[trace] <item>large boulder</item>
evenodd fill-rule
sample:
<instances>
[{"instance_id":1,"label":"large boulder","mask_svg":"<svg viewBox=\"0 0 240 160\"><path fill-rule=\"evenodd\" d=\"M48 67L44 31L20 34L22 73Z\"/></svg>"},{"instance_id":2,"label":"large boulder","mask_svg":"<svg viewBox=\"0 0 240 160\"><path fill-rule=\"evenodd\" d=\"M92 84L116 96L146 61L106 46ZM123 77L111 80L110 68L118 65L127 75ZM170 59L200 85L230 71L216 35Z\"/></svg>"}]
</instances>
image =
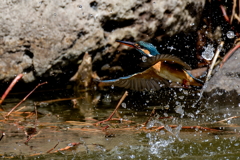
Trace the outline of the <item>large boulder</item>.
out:
<instances>
[{"instance_id":1,"label":"large boulder","mask_svg":"<svg viewBox=\"0 0 240 160\"><path fill-rule=\"evenodd\" d=\"M205 0L170 0L172 1L160 0L156 1L150 0L131 0L127 1L117 0L55 0L47 1L31 0L27 1L17 0L9 0L5 1L0 1L0 63L0 81L8 81L14 78L18 73L25 73L23 79L26 82L32 82L42 77L57 77L72 69L68 67L82 58L83 53L89 52L101 59L101 56L108 52L115 52L120 44L114 43L118 39L147 40L164 34L169 36L184 31L191 31L195 30L200 19L201 13L205 4ZM71 77L74 73L68 76Z\"/></svg>"}]
</instances>

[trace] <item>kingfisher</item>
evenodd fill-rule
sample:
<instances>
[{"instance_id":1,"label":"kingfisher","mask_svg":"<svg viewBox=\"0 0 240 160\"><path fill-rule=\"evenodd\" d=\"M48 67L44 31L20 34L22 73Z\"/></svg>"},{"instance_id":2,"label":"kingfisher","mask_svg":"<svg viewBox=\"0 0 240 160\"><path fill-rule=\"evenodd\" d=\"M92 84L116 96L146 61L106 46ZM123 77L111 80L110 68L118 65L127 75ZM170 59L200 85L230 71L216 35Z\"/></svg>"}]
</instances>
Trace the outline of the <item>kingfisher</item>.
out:
<instances>
[{"instance_id":1,"label":"kingfisher","mask_svg":"<svg viewBox=\"0 0 240 160\"><path fill-rule=\"evenodd\" d=\"M140 66L146 68L148 68L142 72L139 72L134 74L116 79L106 80L98 80L102 86L107 85L112 85L138 91L149 90L155 91L160 89L163 87L181 87L198 86L202 86L203 82L199 79L194 76L201 76L205 72L207 68L203 68L192 70L190 66L177 57L169 54L160 54L157 50L155 46L150 43L145 42L141 41L134 43L135 42L120 41L116 41L122 44L135 48L138 51L144 56L146 56L146 58Z\"/></svg>"}]
</instances>

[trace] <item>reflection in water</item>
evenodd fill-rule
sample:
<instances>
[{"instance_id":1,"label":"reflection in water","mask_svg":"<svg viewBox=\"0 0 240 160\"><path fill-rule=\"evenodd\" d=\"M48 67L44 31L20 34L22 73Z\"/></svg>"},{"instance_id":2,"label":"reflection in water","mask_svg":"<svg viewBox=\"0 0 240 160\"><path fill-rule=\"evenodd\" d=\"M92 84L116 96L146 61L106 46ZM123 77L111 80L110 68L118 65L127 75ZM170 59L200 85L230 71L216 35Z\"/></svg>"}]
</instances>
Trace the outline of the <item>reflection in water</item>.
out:
<instances>
[{"instance_id":1,"label":"reflection in water","mask_svg":"<svg viewBox=\"0 0 240 160\"><path fill-rule=\"evenodd\" d=\"M205 99L198 104L195 108L190 107L198 98L199 90L171 89L166 89L153 93L129 92L129 96L124 101L115 117L121 117L121 121L114 121L105 123L100 126L94 126L93 124L108 117L114 109L118 101L122 96L124 91L118 91L114 89L109 91L82 91L72 94L70 90L69 94L59 92L54 94L46 93L36 94L29 99L15 112L10 116L10 120L6 121L1 121L1 131L7 133L1 141L0 150L1 156L13 156L17 158L23 155L30 157L54 158L59 157L90 159L144 159L167 158L197 158L210 157L210 159L224 156L229 158L238 157L240 140L239 138L240 124L238 117L226 119L235 116L240 116L238 102L232 100L221 104L222 98L218 98L204 95ZM12 102L18 103L19 99L15 97L9 97L2 106L6 112L15 105ZM34 129L32 133L28 132L27 135L32 136L28 143L24 144L28 138L23 131L29 131L29 128ZM38 117L33 114L35 111L35 101L42 101L37 107ZM149 118L149 116L154 106L156 108L155 112L156 114ZM142 125L149 119L146 127ZM197 126L205 127L204 130ZM51 153L45 153L52 149ZM77 145L67 145L69 144L79 144ZM65 150L66 146L70 148ZM212 103L217 101L220 103ZM56 148L53 148L57 144Z\"/></svg>"}]
</instances>

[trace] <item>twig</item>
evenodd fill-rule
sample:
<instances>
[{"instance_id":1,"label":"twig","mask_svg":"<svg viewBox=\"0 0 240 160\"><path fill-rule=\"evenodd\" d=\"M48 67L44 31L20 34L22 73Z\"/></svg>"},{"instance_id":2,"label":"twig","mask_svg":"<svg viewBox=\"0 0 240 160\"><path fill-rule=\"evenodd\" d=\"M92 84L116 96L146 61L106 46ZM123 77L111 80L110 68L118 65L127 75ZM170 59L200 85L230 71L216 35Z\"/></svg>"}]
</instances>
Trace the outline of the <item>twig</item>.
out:
<instances>
[{"instance_id":1,"label":"twig","mask_svg":"<svg viewBox=\"0 0 240 160\"><path fill-rule=\"evenodd\" d=\"M51 100L41 101L36 102L36 105L38 105L42 103L50 103L62 101L66 101L74 99L82 99L86 97L75 97L73 98L69 98L55 99Z\"/></svg>"},{"instance_id":2,"label":"twig","mask_svg":"<svg viewBox=\"0 0 240 160\"><path fill-rule=\"evenodd\" d=\"M25 98L24 96L24 99L18 103L15 107L12 108L10 112L8 112L8 114L4 117L8 117L14 110L28 98L38 87L42 85L47 84L47 82L43 82L45 83L41 83L36 86Z\"/></svg>"},{"instance_id":3,"label":"twig","mask_svg":"<svg viewBox=\"0 0 240 160\"><path fill-rule=\"evenodd\" d=\"M5 135L5 132L3 132L1 137L0 138L0 142Z\"/></svg>"},{"instance_id":4,"label":"twig","mask_svg":"<svg viewBox=\"0 0 240 160\"><path fill-rule=\"evenodd\" d=\"M234 18L238 20L239 23L240 21L240 17L236 14L234 14Z\"/></svg>"},{"instance_id":5,"label":"twig","mask_svg":"<svg viewBox=\"0 0 240 160\"><path fill-rule=\"evenodd\" d=\"M155 106L150 114L149 118L147 120L144 124L144 126L145 128L147 124L151 118L155 113L155 111L156 107Z\"/></svg>"},{"instance_id":6,"label":"twig","mask_svg":"<svg viewBox=\"0 0 240 160\"><path fill-rule=\"evenodd\" d=\"M219 55L219 54L223 47L224 43L223 40L218 47L217 49L214 57L210 67L208 71L207 77L206 78L205 83L209 80L214 66Z\"/></svg>"},{"instance_id":7,"label":"twig","mask_svg":"<svg viewBox=\"0 0 240 160\"><path fill-rule=\"evenodd\" d=\"M230 20L230 24L232 24L233 18L235 14L236 6L236 0L233 0L233 4L232 13Z\"/></svg>"},{"instance_id":8,"label":"twig","mask_svg":"<svg viewBox=\"0 0 240 160\"><path fill-rule=\"evenodd\" d=\"M35 109L36 118L35 125L36 125L38 117L37 113L38 115L37 110L36 104L34 107Z\"/></svg>"},{"instance_id":9,"label":"twig","mask_svg":"<svg viewBox=\"0 0 240 160\"><path fill-rule=\"evenodd\" d=\"M49 153L57 147L59 143L59 140L58 143L51 149L46 152L47 153Z\"/></svg>"},{"instance_id":10,"label":"twig","mask_svg":"<svg viewBox=\"0 0 240 160\"><path fill-rule=\"evenodd\" d=\"M30 135L26 141L24 143L26 144L30 141L33 136L34 135Z\"/></svg>"},{"instance_id":11,"label":"twig","mask_svg":"<svg viewBox=\"0 0 240 160\"><path fill-rule=\"evenodd\" d=\"M118 109L121 104L128 94L128 93L126 90L125 92L117 105L115 109L112 113L106 120L100 121L96 123L95 124L95 125L100 124L107 121L111 120L113 116Z\"/></svg>"},{"instance_id":12,"label":"twig","mask_svg":"<svg viewBox=\"0 0 240 160\"><path fill-rule=\"evenodd\" d=\"M228 52L224 57L220 65L220 67L221 69L224 64L233 53L235 50L236 52L236 48L237 50L240 46L240 44L238 44Z\"/></svg>"},{"instance_id":13,"label":"twig","mask_svg":"<svg viewBox=\"0 0 240 160\"><path fill-rule=\"evenodd\" d=\"M15 77L15 78L11 83L7 89L2 96L0 100L0 106L4 100L9 93L18 81L22 78L23 74L19 74L19 75Z\"/></svg>"},{"instance_id":14,"label":"twig","mask_svg":"<svg viewBox=\"0 0 240 160\"><path fill-rule=\"evenodd\" d=\"M215 53L213 60L209 69L208 72L205 82L205 83L201 90L200 95L198 99L192 106L192 108L196 108L195 107L200 101L202 97L204 91L208 84L208 81L210 78L212 71L217 59L220 52L223 46L224 42L222 41L218 47Z\"/></svg>"},{"instance_id":15,"label":"twig","mask_svg":"<svg viewBox=\"0 0 240 160\"><path fill-rule=\"evenodd\" d=\"M222 122L230 120L237 118L240 118L240 116L232 116L234 117L230 117L216 122L217 123L218 122Z\"/></svg>"},{"instance_id":16,"label":"twig","mask_svg":"<svg viewBox=\"0 0 240 160\"><path fill-rule=\"evenodd\" d=\"M227 15L224 7L222 6L224 5L220 5L221 10L223 14L224 19L229 23L230 23L230 21L228 15Z\"/></svg>"},{"instance_id":17,"label":"twig","mask_svg":"<svg viewBox=\"0 0 240 160\"><path fill-rule=\"evenodd\" d=\"M182 126L182 129L198 129L202 130L217 131L221 131L219 130L210 128L198 126ZM165 128L164 126L159 126L161 127L156 128L156 130L161 130ZM169 125L169 127L174 128L178 127L176 126L178 125Z\"/></svg>"}]
</instances>

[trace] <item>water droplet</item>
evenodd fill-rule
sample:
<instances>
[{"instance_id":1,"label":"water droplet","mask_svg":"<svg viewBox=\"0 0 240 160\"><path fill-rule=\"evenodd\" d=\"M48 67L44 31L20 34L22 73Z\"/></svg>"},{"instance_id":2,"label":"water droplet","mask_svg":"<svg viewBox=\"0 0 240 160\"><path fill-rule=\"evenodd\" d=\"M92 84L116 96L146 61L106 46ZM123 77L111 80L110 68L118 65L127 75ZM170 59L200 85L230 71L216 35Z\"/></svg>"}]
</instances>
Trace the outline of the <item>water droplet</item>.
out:
<instances>
[{"instance_id":1,"label":"water droplet","mask_svg":"<svg viewBox=\"0 0 240 160\"><path fill-rule=\"evenodd\" d=\"M79 5L78 8L81 9L82 9L82 5Z\"/></svg>"},{"instance_id":2,"label":"water droplet","mask_svg":"<svg viewBox=\"0 0 240 160\"><path fill-rule=\"evenodd\" d=\"M179 96L179 99L183 99L185 97L183 96Z\"/></svg>"},{"instance_id":3,"label":"water droplet","mask_svg":"<svg viewBox=\"0 0 240 160\"><path fill-rule=\"evenodd\" d=\"M111 85L111 89L114 89L114 85Z\"/></svg>"},{"instance_id":4,"label":"water droplet","mask_svg":"<svg viewBox=\"0 0 240 160\"><path fill-rule=\"evenodd\" d=\"M214 55L214 49L213 45L208 44L208 46L203 48L206 50L203 52L202 53L202 57L207 60L212 60L212 59Z\"/></svg>"},{"instance_id":5,"label":"water droplet","mask_svg":"<svg viewBox=\"0 0 240 160\"><path fill-rule=\"evenodd\" d=\"M169 105L167 105L163 107L166 109L169 109Z\"/></svg>"},{"instance_id":6,"label":"water droplet","mask_svg":"<svg viewBox=\"0 0 240 160\"><path fill-rule=\"evenodd\" d=\"M146 62L147 58L146 56L142 56L142 61L145 62Z\"/></svg>"},{"instance_id":7,"label":"water droplet","mask_svg":"<svg viewBox=\"0 0 240 160\"><path fill-rule=\"evenodd\" d=\"M71 143L68 144L69 147L73 147L73 144Z\"/></svg>"},{"instance_id":8,"label":"water droplet","mask_svg":"<svg viewBox=\"0 0 240 160\"><path fill-rule=\"evenodd\" d=\"M130 155L130 158L133 159L135 158L135 155Z\"/></svg>"},{"instance_id":9,"label":"water droplet","mask_svg":"<svg viewBox=\"0 0 240 160\"><path fill-rule=\"evenodd\" d=\"M227 33L227 37L230 39L234 38L235 36L234 32L232 31L228 31Z\"/></svg>"},{"instance_id":10,"label":"water droplet","mask_svg":"<svg viewBox=\"0 0 240 160\"><path fill-rule=\"evenodd\" d=\"M190 26L194 26L196 24L194 23L190 23Z\"/></svg>"},{"instance_id":11,"label":"water droplet","mask_svg":"<svg viewBox=\"0 0 240 160\"><path fill-rule=\"evenodd\" d=\"M121 104L123 108L126 108L126 103L123 103Z\"/></svg>"}]
</instances>

